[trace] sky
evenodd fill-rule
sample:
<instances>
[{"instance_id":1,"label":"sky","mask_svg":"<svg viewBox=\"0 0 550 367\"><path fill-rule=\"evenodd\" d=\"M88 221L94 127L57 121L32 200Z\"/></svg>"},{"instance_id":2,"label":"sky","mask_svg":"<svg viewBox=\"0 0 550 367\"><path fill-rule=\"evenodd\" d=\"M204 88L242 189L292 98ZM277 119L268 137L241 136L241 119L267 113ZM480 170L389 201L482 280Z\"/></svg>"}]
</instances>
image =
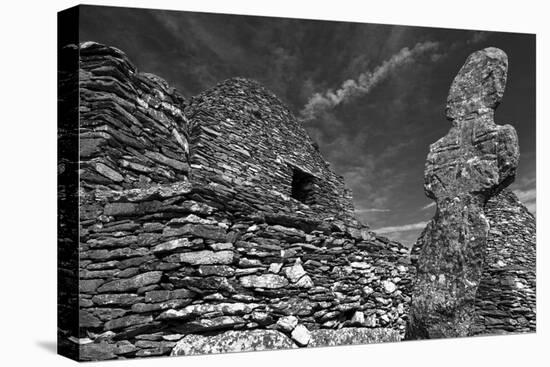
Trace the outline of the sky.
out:
<instances>
[{"instance_id":1,"label":"sky","mask_svg":"<svg viewBox=\"0 0 550 367\"><path fill-rule=\"evenodd\" d=\"M357 216L374 230L410 247L435 212L435 204L425 196L423 189L424 164L430 144L446 134L452 124L443 116L447 95L452 80L470 53L489 46L499 47L507 53L509 62L508 81L503 101L496 112L495 121L500 124L511 124L518 131L521 155L517 176L511 187L532 213L536 213L535 129L535 36L526 34L297 19L106 7L82 6L80 17L80 41L94 41L117 47L126 53L139 70L161 76L188 98L228 78L239 76L256 79L279 97L301 122L335 172L343 176L353 195Z\"/></svg>"}]
</instances>

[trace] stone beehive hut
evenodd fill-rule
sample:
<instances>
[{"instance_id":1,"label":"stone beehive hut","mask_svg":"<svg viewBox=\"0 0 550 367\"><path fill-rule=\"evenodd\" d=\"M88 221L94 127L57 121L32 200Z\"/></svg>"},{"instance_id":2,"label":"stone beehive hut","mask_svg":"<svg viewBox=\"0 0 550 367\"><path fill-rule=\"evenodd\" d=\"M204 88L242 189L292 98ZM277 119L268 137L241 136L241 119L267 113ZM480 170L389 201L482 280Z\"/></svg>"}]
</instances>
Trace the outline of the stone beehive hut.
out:
<instances>
[{"instance_id":1,"label":"stone beehive hut","mask_svg":"<svg viewBox=\"0 0 550 367\"><path fill-rule=\"evenodd\" d=\"M59 260L60 296L60 351L77 359L87 360L328 345L400 339L405 327L411 281L406 248L374 234L354 219L350 196L341 178L334 174L293 116L275 96L253 81L233 78L193 98L186 99L159 77L139 72L120 50L90 42L62 49L61 59L78 60L75 70L63 64L60 76L60 106L71 113L60 115L60 193L79 187L77 200L70 195L60 196L60 215L74 217L75 207L80 213L77 233L60 226ZM79 119L79 130L66 128L75 116ZM79 152L64 149L77 139Z\"/></svg>"},{"instance_id":2,"label":"stone beehive hut","mask_svg":"<svg viewBox=\"0 0 550 367\"><path fill-rule=\"evenodd\" d=\"M281 206L285 208L293 206L298 210L313 212L325 217L351 218L353 213L350 193L344 186L343 178L332 172L314 144L296 119L277 97L256 82L242 78L235 78L226 81L192 98L185 112L191 125L189 129L191 174L192 182L207 184L216 183L234 188L237 197L243 202L266 211L279 211Z\"/></svg>"}]
</instances>

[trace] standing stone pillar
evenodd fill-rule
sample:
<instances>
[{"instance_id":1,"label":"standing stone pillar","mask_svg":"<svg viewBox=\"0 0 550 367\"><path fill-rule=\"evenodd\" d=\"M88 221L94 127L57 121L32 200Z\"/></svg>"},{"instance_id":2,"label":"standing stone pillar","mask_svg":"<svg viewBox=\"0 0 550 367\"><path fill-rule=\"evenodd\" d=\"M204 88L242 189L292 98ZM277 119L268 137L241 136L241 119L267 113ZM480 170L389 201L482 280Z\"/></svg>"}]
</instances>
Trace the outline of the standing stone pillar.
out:
<instances>
[{"instance_id":1,"label":"standing stone pillar","mask_svg":"<svg viewBox=\"0 0 550 367\"><path fill-rule=\"evenodd\" d=\"M494 112L502 98L506 83L507 57L502 50L490 47L473 53L468 58L451 85L446 108L446 116L453 124L448 134L430 146L425 169L425 191L427 196L436 201L438 210L419 240L423 245L417 264L417 275L413 286L412 299L406 338L418 339L467 336L474 317L474 303L483 268L489 224L484 214L484 206L488 199L510 184L514 179L519 156L517 134L512 126L494 124Z\"/></svg>"}]
</instances>

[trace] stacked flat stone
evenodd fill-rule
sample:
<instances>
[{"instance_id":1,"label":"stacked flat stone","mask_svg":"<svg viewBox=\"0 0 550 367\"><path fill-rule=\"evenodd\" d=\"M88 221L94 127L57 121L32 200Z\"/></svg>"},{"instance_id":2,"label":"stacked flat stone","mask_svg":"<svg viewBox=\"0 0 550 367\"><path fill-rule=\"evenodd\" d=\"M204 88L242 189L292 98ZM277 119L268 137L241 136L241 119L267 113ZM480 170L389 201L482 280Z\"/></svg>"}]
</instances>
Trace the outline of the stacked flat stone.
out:
<instances>
[{"instance_id":1,"label":"stacked flat stone","mask_svg":"<svg viewBox=\"0 0 550 367\"><path fill-rule=\"evenodd\" d=\"M345 188L343 178L333 172L303 128L284 104L272 93L255 81L242 78L231 78L191 99L185 113L190 124L189 132L191 148L192 181L208 186L216 201L234 206L234 210L256 210L275 213L302 214L309 218L330 219L357 229L361 227L355 220L350 190ZM312 194L307 204L291 199L291 188L293 168L312 176Z\"/></svg>"},{"instance_id":2,"label":"stacked flat stone","mask_svg":"<svg viewBox=\"0 0 550 367\"><path fill-rule=\"evenodd\" d=\"M82 43L79 49L80 67L79 71L80 103L79 111L80 130L79 141L81 162L80 173L82 182L92 190L98 187L107 187L115 189L142 188L157 183L186 181L188 170L188 144L186 139L185 118L181 110L184 99L174 88L169 87L165 81L153 75L139 72L120 50L92 42Z\"/></svg>"},{"instance_id":3,"label":"stacked flat stone","mask_svg":"<svg viewBox=\"0 0 550 367\"><path fill-rule=\"evenodd\" d=\"M353 207L340 177L333 174L290 115L273 96L251 81L234 79L188 102L160 78L139 72L120 50L90 42L80 45L80 215L78 279L79 327L59 330L64 339L79 346L79 360L93 360L223 351L225 338L239 339L232 350L318 346L337 340L343 343L398 340L404 332L410 299L410 269L407 249L395 242L375 235L351 216ZM289 165L312 174L318 187L316 205L308 205L289 197ZM226 121L242 113L249 117L239 117L244 125L266 121L274 125L256 126L259 137L249 138L248 130L240 130L238 123ZM262 156L272 150L281 152L279 157L267 157L267 166L287 162L267 171L261 166ZM258 107L246 112L231 110L248 106L249 99ZM220 118L216 127L206 116L210 111ZM217 350L200 349L200 345L214 345L222 343ZM330 209L322 196L327 195L334 204ZM276 150L288 138L292 145ZM220 133L225 139L206 138ZM242 106L236 99L242 90Z\"/></svg>"},{"instance_id":4,"label":"stacked flat stone","mask_svg":"<svg viewBox=\"0 0 550 367\"><path fill-rule=\"evenodd\" d=\"M306 336L320 329L360 328L387 329L388 338L403 334L406 320L410 283L407 249L384 238L354 239L349 232L326 231L320 228L307 231L299 228L267 223L258 217L245 217L229 221L227 213L193 199L195 191L180 186L174 191L170 187L161 187L144 197L134 190L101 192L99 204L104 208L101 216L107 222L84 226L80 256L80 336L94 342L81 346L83 353L91 359L169 354L176 341L190 334L197 335L230 330L278 330L299 346L308 346L309 339L302 340L294 331L299 326L305 329ZM290 328L280 326L283 317L296 317L296 324ZM108 349L98 349L97 343L110 344ZM153 212L141 211L147 207L154 208Z\"/></svg>"},{"instance_id":5,"label":"stacked flat stone","mask_svg":"<svg viewBox=\"0 0 550 367\"><path fill-rule=\"evenodd\" d=\"M74 359L79 359L79 350L78 345L69 341L66 336L78 334L78 301L78 284L79 280L78 269L79 216L78 177L79 163L78 138L79 130L77 122L78 118L79 91L78 84L78 49L77 45L61 48L59 52L58 91L58 222L58 282L57 292L58 314L58 328L65 331L58 339L58 351L68 357Z\"/></svg>"},{"instance_id":6,"label":"stacked flat stone","mask_svg":"<svg viewBox=\"0 0 550 367\"><path fill-rule=\"evenodd\" d=\"M481 334L488 335L536 331L536 222L534 217L520 201L512 191L506 189L490 200L485 208L485 212L490 224L489 237L487 243L487 256L481 282L476 295L476 303L475 322L472 329L472 334L477 335Z\"/></svg>"},{"instance_id":7,"label":"stacked flat stone","mask_svg":"<svg viewBox=\"0 0 550 367\"><path fill-rule=\"evenodd\" d=\"M519 150L516 132L511 125L495 125L494 112L502 98L506 82L507 56L503 51L495 48L486 48L470 55L452 83L448 96L446 114L452 125L448 134L430 146L425 172L425 189L427 196L435 200L437 204L436 214L418 240L421 245L412 297L407 337L411 339L465 336L472 334L475 320L476 296L483 275L488 248L487 242L490 224L485 215L485 203L514 180L519 157Z\"/></svg>"}]
</instances>

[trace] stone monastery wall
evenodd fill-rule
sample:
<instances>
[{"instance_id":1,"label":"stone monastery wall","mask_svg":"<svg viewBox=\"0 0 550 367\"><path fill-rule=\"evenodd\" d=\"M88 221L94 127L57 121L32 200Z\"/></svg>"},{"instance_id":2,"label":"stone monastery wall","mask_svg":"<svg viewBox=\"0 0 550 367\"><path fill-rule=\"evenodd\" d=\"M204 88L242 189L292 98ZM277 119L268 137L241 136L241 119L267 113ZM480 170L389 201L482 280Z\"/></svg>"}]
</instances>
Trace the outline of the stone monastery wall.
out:
<instances>
[{"instance_id":1,"label":"stone monastery wall","mask_svg":"<svg viewBox=\"0 0 550 367\"><path fill-rule=\"evenodd\" d=\"M94 43L86 43L64 50L79 56L80 146L78 169L80 219L78 277L78 328L70 328L72 313L60 313L61 345L77 345L78 359L90 360L193 353L181 345L197 346L196 338L256 330L248 335L274 339L273 348L328 345L339 339L343 344L399 339L405 329L410 281L407 248L374 234L353 219L351 202L342 180L331 171L292 116L275 97L252 81L233 79L188 101L159 77L138 72L121 51ZM293 169L301 179L312 177L313 196L302 192L311 204L291 197ZM71 284L73 264L68 256L71 241L60 242L61 283ZM74 78L62 79L62 93L74 83ZM252 93L252 98L239 101L241 93Z\"/></svg>"}]
</instances>

